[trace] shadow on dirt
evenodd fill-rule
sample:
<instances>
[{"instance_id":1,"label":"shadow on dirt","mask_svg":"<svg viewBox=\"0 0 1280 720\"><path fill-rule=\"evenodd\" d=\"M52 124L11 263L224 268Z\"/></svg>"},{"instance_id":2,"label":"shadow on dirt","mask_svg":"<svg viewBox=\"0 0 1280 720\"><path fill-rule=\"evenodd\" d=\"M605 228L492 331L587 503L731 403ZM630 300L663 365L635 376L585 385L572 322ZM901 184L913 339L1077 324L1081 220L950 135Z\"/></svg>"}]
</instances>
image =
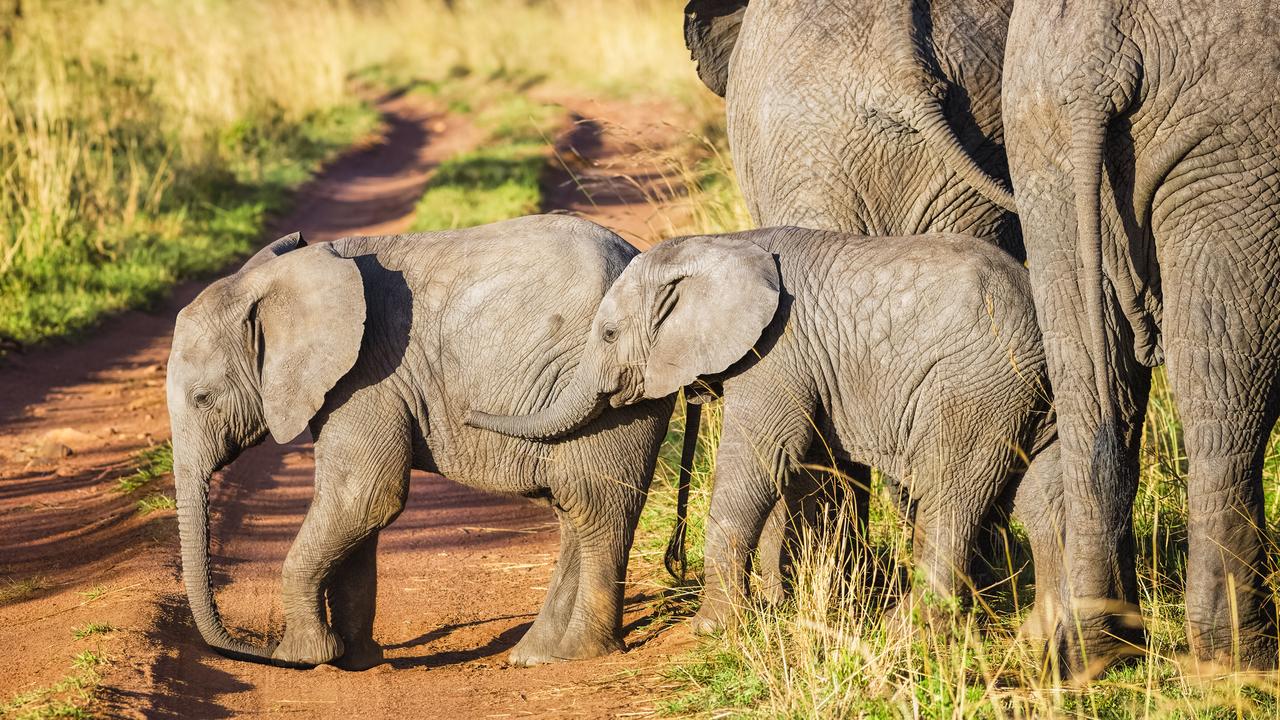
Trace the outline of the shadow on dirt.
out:
<instances>
[{"instance_id":1,"label":"shadow on dirt","mask_svg":"<svg viewBox=\"0 0 1280 720\"><path fill-rule=\"evenodd\" d=\"M108 702L117 707L146 708L145 715L152 718L229 718L237 715L219 702L222 697L251 690L252 686L208 663L214 656L204 645L193 625L185 599L178 595L166 595L160 599L157 625L148 633L147 640L161 649L151 668L151 674L157 681L152 692L146 695L115 690L108 697Z\"/></svg>"}]
</instances>

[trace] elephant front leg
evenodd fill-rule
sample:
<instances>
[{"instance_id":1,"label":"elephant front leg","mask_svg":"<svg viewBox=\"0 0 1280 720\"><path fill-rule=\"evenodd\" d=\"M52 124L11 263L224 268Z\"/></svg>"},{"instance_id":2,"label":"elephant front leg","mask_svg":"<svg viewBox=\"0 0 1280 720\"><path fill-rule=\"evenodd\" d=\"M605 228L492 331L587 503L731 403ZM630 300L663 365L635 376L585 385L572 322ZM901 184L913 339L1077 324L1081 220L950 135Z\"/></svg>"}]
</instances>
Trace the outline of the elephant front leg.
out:
<instances>
[{"instance_id":1,"label":"elephant front leg","mask_svg":"<svg viewBox=\"0 0 1280 720\"><path fill-rule=\"evenodd\" d=\"M377 578L376 555L379 534L375 532L347 557L336 571L327 593L332 625L344 644L344 651L336 664L347 670L364 670L380 664L384 658L382 650L372 637L377 595Z\"/></svg>"},{"instance_id":2,"label":"elephant front leg","mask_svg":"<svg viewBox=\"0 0 1280 720\"><path fill-rule=\"evenodd\" d=\"M394 520L403 509L408 487L410 453L406 435L391 433L371 440L366 433L339 433L333 417L316 441L317 475L316 494L283 567L283 600L287 629L272 658L280 662L299 665L316 665L334 661L348 649L340 631L357 642L351 662L356 666L370 661L376 570L372 555L376 550L376 533ZM332 587L335 592L337 632L326 623L323 606L325 590Z\"/></svg>"},{"instance_id":3,"label":"elephant front leg","mask_svg":"<svg viewBox=\"0 0 1280 720\"><path fill-rule=\"evenodd\" d=\"M578 540L577 547L580 566L577 578L577 590L569 620L555 648L554 659L577 660L603 656L623 649L622 620L627 560L634 530L634 520L629 520L626 512L607 512L608 518L594 517L594 512L586 517L572 515ZM557 613L562 609L558 607L553 610Z\"/></svg>"},{"instance_id":4,"label":"elephant front leg","mask_svg":"<svg viewBox=\"0 0 1280 720\"><path fill-rule=\"evenodd\" d=\"M560 520L561 548L543 606L533 624L509 654L508 660L512 665L531 666L556 660L559 645L571 620L577 598L581 563L578 539L572 524L563 512L557 511Z\"/></svg>"}]
</instances>

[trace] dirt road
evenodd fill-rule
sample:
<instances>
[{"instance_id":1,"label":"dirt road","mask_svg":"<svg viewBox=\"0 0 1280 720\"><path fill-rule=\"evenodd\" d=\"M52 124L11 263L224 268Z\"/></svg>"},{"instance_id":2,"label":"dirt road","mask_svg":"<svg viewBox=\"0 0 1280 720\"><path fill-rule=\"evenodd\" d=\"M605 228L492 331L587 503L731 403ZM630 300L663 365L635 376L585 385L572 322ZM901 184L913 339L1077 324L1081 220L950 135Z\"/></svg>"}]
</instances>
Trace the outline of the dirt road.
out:
<instances>
[{"instance_id":1,"label":"dirt road","mask_svg":"<svg viewBox=\"0 0 1280 720\"><path fill-rule=\"evenodd\" d=\"M106 716L191 718L285 715L304 717L597 717L650 715L661 693L660 660L689 641L683 629L631 631L632 651L596 661L520 669L505 666L504 657L537 613L559 544L551 514L523 501L474 492L434 475L415 474L407 510L381 537L377 637L387 648L388 663L360 674L324 667L301 672L230 661L208 651L192 626L178 579L173 510L139 514L136 502L153 489L125 495L113 489L135 464L134 453L169 436L162 381L174 315L202 286L194 282L176 289L171 300L153 312L132 312L109 321L84 343L33 352L0 365L0 701L63 683L57 697L78 692L68 678L99 686L92 710ZM267 441L222 474L213 487L215 577L223 616L236 632L258 638L280 630L279 567L310 499L313 467L308 443L279 446ZM431 171L440 161L481 141L478 133L461 120L435 114L403 97L381 102L387 128L382 137L340 159L301 192L295 211L274 225L280 234L299 229L312 241L404 230ZM622 189L664 185L660 172L637 181L642 146L660 143L671 128L645 131L643 142L625 141L623 127L663 115L655 108L567 103L583 121L556 146L576 173L589 176L587 184L552 182L547 209L568 208L606 223L643 245L667 224L654 201L660 192ZM628 589L628 629L647 626L655 594L642 579ZM633 578L656 574L656 562L633 569Z\"/></svg>"}]
</instances>

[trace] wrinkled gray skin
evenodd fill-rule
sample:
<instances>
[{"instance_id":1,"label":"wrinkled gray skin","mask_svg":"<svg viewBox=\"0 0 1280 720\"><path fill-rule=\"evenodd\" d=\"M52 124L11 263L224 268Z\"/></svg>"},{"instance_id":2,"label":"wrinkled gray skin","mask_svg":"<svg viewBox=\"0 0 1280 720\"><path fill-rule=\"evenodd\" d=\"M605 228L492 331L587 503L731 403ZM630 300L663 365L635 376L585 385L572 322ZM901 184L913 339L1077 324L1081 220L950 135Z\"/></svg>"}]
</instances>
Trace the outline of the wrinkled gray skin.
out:
<instances>
[{"instance_id":1,"label":"wrinkled gray skin","mask_svg":"<svg viewBox=\"0 0 1280 720\"><path fill-rule=\"evenodd\" d=\"M302 667L336 660L350 668L369 667L382 657L372 636L376 591L377 534L403 510L410 468L438 472L472 487L524 496L552 504L561 523L561 551L541 613L509 657L517 665L596 656L621 648L621 597L628 550L673 402L666 398L607 412L575 375L593 315L606 290L636 252L616 235L585 220L541 215L462 231L351 239L297 249L297 235L282 239L250 260L240 272L213 284L178 315L168 378L184 582L196 624L208 644L233 657ZM309 427L315 441L316 489L313 501L283 568L284 637L275 648L252 646L229 636L216 611L209 574L207 495L211 475L270 433L278 442L290 441ZM546 444L512 439L464 426L463 419L472 406L521 413L552 406L574 406L581 428Z\"/></svg>"},{"instance_id":2,"label":"wrinkled gray skin","mask_svg":"<svg viewBox=\"0 0 1280 720\"><path fill-rule=\"evenodd\" d=\"M1005 68L1004 105L1010 157L1062 440L1070 605L1060 622L1057 645L1072 670L1082 670L1084 649L1095 667L1144 643L1137 598L1131 511L1137 484L1139 439L1153 366L1164 363L1183 426L1188 465L1189 549L1186 573L1187 637L1196 656L1266 668L1276 664L1275 607L1263 580L1268 572L1260 467L1269 433L1277 418L1277 378L1280 367L1280 55L1280 3L1270 0L1219 3L1202 0L1090 0L1074 3L1019 1L1012 20Z\"/></svg>"},{"instance_id":3,"label":"wrinkled gray skin","mask_svg":"<svg viewBox=\"0 0 1280 720\"><path fill-rule=\"evenodd\" d=\"M583 390L616 406L668 395L696 381L723 386L724 416L706 542L706 595L694 627L705 632L724 625L745 593L747 561L780 494L815 446L845 464L856 462L876 467L895 480L913 510L916 526L915 561L930 590L950 598L960 591L978 526L1013 479L1026 469L1014 505L1031 532L1038 588L1056 589L1059 538L1056 451L1041 345L1025 268L993 246L973 238L938 235L885 239L780 227L723 236L682 238L664 243L634 259L606 295L593 322L579 378L593 383ZM500 432L525 437L552 437L584 419L555 409L518 418L475 413L468 422ZM1036 600L1053 612L1053 591ZM1028 469L1020 454L1034 459Z\"/></svg>"},{"instance_id":4,"label":"wrinkled gray skin","mask_svg":"<svg viewBox=\"0 0 1280 720\"><path fill-rule=\"evenodd\" d=\"M888 237L929 233L959 233L985 239L1022 258L1021 237L1009 194L1001 117L1001 65L1011 0L699 0L691 0L685 9L685 40L706 86L726 99L728 134L738 181L755 223L761 226L789 225ZM772 548L786 544L776 535L788 510L778 506L765 539L761 575L779 598L786 552L776 558ZM852 502L865 514L869 468L854 464L838 471L851 478ZM815 517L814 507L792 508L793 517ZM800 493L811 500L821 493Z\"/></svg>"},{"instance_id":5,"label":"wrinkled gray skin","mask_svg":"<svg viewBox=\"0 0 1280 720\"><path fill-rule=\"evenodd\" d=\"M738 179L754 220L762 226L791 225L883 236L901 236L925 233L960 233L990 240L1020 257L1021 248L1008 187L1000 112L1001 62L1011 0L751 0L694 0L686 6L685 36L701 77L711 90L725 97L729 139Z\"/></svg>"}]
</instances>

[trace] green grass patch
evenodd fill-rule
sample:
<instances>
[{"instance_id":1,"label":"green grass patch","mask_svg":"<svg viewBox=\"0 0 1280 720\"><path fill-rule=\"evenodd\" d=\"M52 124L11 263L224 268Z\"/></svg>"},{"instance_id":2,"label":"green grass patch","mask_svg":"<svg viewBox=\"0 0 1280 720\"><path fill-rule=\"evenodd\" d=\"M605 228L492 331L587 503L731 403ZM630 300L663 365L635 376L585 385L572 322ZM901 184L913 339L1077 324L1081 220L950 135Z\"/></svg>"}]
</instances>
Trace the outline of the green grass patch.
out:
<instances>
[{"instance_id":1,"label":"green grass patch","mask_svg":"<svg viewBox=\"0 0 1280 720\"><path fill-rule=\"evenodd\" d=\"M535 101L522 94L541 81L537 78L501 74L478 79L458 68L445 82L417 84L415 91L433 97L455 113L468 116L487 136L482 148L447 159L435 172L416 208L413 231L431 231L469 227L539 212L542 204L541 184L557 125L565 120L564 108Z\"/></svg>"},{"instance_id":2,"label":"green grass patch","mask_svg":"<svg viewBox=\"0 0 1280 720\"><path fill-rule=\"evenodd\" d=\"M99 651L85 650L72 657L73 671L61 680L48 687L18 694L0 706L0 716L17 720L80 719L95 717L89 708L94 701L101 679L99 668L108 661Z\"/></svg>"},{"instance_id":3,"label":"green grass patch","mask_svg":"<svg viewBox=\"0 0 1280 720\"><path fill-rule=\"evenodd\" d=\"M122 478L117 483L116 490L121 493L132 493L146 486L155 480L173 472L173 466L172 445L168 441L146 449L138 453L135 457L137 469L133 473Z\"/></svg>"},{"instance_id":4,"label":"green grass patch","mask_svg":"<svg viewBox=\"0 0 1280 720\"><path fill-rule=\"evenodd\" d=\"M85 598L86 603L94 601L104 596L107 592L107 587L99 585L89 589L89 590L80 592L80 595Z\"/></svg>"},{"instance_id":5,"label":"green grass patch","mask_svg":"<svg viewBox=\"0 0 1280 720\"><path fill-rule=\"evenodd\" d=\"M171 510L176 509L176 502L174 498L160 493L154 493L138 501L138 508L139 514L145 515L162 510Z\"/></svg>"},{"instance_id":6,"label":"green grass patch","mask_svg":"<svg viewBox=\"0 0 1280 720\"><path fill-rule=\"evenodd\" d=\"M217 139L217 163L185 172L153 207L104 225L73 224L37 255L21 259L0 276L0 336L25 345L82 332L108 314L151 304L181 279L208 275L249 253L261 236L266 218L286 206L290 191L311 176L323 162L371 131L378 119L373 109L362 105L349 105L310 115L299 123L289 123L278 113L238 122L227 128ZM151 152L160 156L166 151L158 145Z\"/></svg>"},{"instance_id":7,"label":"green grass patch","mask_svg":"<svg viewBox=\"0 0 1280 720\"><path fill-rule=\"evenodd\" d=\"M540 177L546 161L545 146L533 143L511 143L485 148L460 155L442 163L416 208L413 230L422 231L465 228L538 212L541 202Z\"/></svg>"},{"instance_id":8,"label":"green grass patch","mask_svg":"<svg viewBox=\"0 0 1280 720\"><path fill-rule=\"evenodd\" d=\"M73 637L76 639L81 639L95 635L108 634L116 629L109 624L103 623L89 623L81 627L73 629Z\"/></svg>"},{"instance_id":9,"label":"green grass patch","mask_svg":"<svg viewBox=\"0 0 1280 720\"><path fill-rule=\"evenodd\" d=\"M18 580L8 579L0 581L0 605L16 602L29 597L49 587L48 579L38 575Z\"/></svg>"}]
</instances>

